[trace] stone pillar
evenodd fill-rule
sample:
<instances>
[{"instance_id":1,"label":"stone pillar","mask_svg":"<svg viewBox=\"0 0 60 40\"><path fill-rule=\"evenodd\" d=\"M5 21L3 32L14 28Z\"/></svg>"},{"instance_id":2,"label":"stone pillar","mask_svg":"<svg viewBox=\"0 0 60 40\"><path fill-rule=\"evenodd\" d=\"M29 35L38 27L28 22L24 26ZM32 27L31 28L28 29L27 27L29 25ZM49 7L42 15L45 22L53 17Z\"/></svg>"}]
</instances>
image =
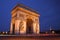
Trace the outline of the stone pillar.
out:
<instances>
[{"instance_id":1,"label":"stone pillar","mask_svg":"<svg viewBox=\"0 0 60 40\"><path fill-rule=\"evenodd\" d=\"M24 32L26 35L26 21L24 21Z\"/></svg>"},{"instance_id":2,"label":"stone pillar","mask_svg":"<svg viewBox=\"0 0 60 40\"><path fill-rule=\"evenodd\" d=\"M12 30L13 24L11 22L10 30L10 34L12 34L13 28Z\"/></svg>"},{"instance_id":3,"label":"stone pillar","mask_svg":"<svg viewBox=\"0 0 60 40\"><path fill-rule=\"evenodd\" d=\"M39 19L38 17L36 26L37 28L37 34L41 33L40 32L40 28Z\"/></svg>"},{"instance_id":4,"label":"stone pillar","mask_svg":"<svg viewBox=\"0 0 60 40\"><path fill-rule=\"evenodd\" d=\"M33 30L35 34L39 34L39 30L40 32L39 28L39 24L37 23L33 23Z\"/></svg>"},{"instance_id":5,"label":"stone pillar","mask_svg":"<svg viewBox=\"0 0 60 40\"><path fill-rule=\"evenodd\" d=\"M40 30L39 24L38 22L36 25L36 32L38 35L40 31L39 28Z\"/></svg>"},{"instance_id":6,"label":"stone pillar","mask_svg":"<svg viewBox=\"0 0 60 40\"><path fill-rule=\"evenodd\" d=\"M33 33L36 34L36 30L35 32L36 28L36 23L34 21L33 26Z\"/></svg>"},{"instance_id":7,"label":"stone pillar","mask_svg":"<svg viewBox=\"0 0 60 40\"><path fill-rule=\"evenodd\" d=\"M19 26L20 20L15 20L15 34L19 34Z\"/></svg>"},{"instance_id":8,"label":"stone pillar","mask_svg":"<svg viewBox=\"0 0 60 40\"><path fill-rule=\"evenodd\" d=\"M22 20L24 21L20 22L20 34L25 34L26 32L26 21Z\"/></svg>"},{"instance_id":9,"label":"stone pillar","mask_svg":"<svg viewBox=\"0 0 60 40\"><path fill-rule=\"evenodd\" d=\"M39 20L34 20L33 25L33 30L35 34L39 34L40 30L39 24Z\"/></svg>"}]
</instances>

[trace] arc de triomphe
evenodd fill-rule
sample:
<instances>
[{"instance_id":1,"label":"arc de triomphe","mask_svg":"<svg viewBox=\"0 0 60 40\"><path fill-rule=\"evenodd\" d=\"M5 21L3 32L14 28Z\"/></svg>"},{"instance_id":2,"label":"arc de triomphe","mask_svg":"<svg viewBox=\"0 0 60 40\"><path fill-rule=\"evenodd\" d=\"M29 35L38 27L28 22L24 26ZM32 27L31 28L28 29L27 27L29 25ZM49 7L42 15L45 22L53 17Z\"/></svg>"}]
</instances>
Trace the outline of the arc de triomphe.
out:
<instances>
[{"instance_id":1,"label":"arc de triomphe","mask_svg":"<svg viewBox=\"0 0 60 40\"><path fill-rule=\"evenodd\" d=\"M30 34L34 33L39 34L40 30L39 17L40 15L35 11L30 8L27 7L21 4L19 4L15 6L12 11L11 14L12 15L11 19L10 32L12 34L27 34L25 33Z\"/></svg>"}]
</instances>

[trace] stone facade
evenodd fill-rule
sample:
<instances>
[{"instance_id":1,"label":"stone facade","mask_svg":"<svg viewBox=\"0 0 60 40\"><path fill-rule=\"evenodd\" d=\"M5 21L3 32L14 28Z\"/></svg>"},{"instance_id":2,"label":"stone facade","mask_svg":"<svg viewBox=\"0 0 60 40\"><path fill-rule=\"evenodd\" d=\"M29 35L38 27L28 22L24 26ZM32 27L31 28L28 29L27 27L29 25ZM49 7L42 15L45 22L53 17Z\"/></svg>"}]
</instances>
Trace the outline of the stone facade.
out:
<instances>
[{"instance_id":1,"label":"stone facade","mask_svg":"<svg viewBox=\"0 0 60 40\"><path fill-rule=\"evenodd\" d=\"M13 34L11 33L17 34L21 34L32 33L39 34L40 30L39 17L40 15L35 12L29 10L31 9L28 10L27 8L19 7L23 5L19 5L18 7L18 5L12 10L11 14L12 16L11 20L10 33Z\"/></svg>"}]
</instances>

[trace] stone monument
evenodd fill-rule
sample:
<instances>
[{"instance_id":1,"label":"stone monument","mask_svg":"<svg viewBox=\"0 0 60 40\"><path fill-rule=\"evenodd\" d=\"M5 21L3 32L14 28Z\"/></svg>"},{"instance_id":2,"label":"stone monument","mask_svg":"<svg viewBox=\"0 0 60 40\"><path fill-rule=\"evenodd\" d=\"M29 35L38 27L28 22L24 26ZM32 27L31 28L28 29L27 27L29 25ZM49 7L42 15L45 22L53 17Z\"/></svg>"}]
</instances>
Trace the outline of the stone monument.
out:
<instances>
[{"instance_id":1,"label":"stone monument","mask_svg":"<svg viewBox=\"0 0 60 40\"><path fill-rule=\"evenodd\" d=\"M12 10L11 15L12 15L11 20L10 30L10 34L39 34L40 30L39 17L40 15L35 11L30 8L27 8L29 7L22 5L24 4L19 4L15 6Z\"/></svg>"}]
</instances>

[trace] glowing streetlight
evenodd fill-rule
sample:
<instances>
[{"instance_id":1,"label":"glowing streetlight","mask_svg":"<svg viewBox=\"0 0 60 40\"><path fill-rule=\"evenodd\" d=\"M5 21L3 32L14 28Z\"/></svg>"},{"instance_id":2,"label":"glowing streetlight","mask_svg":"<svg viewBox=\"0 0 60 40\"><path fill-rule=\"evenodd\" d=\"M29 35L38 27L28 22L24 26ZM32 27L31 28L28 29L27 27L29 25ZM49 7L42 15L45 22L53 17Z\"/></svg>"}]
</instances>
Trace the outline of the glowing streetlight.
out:
<instances>
[{"instance_id":1,"label":"glowing streetlight","mask_svg":"<svg viewBox=\"0 0 60 40\"><path fill-rule=\"evenodd\" d=\"M5 33L4 31L3 34Z\"/></svg>"},{"instance_id":2,"label":"glowing streetlight","mask_svg":"<svg viewBox=\"0 0 60 40\"><path fill-rule=\"evenodd\" d=\"M53 35L55 32L56 31L52 31Z\"/></svg>"},{"instance_id":3,"label":"glowing streetlight","mask_svg":"<svg viewBox=\"0 0 60 40\"><path fill-rule=\"evenodd\" d=\"M8 33L7 31L6 34Z\"/></svg>"}]
</instances>

